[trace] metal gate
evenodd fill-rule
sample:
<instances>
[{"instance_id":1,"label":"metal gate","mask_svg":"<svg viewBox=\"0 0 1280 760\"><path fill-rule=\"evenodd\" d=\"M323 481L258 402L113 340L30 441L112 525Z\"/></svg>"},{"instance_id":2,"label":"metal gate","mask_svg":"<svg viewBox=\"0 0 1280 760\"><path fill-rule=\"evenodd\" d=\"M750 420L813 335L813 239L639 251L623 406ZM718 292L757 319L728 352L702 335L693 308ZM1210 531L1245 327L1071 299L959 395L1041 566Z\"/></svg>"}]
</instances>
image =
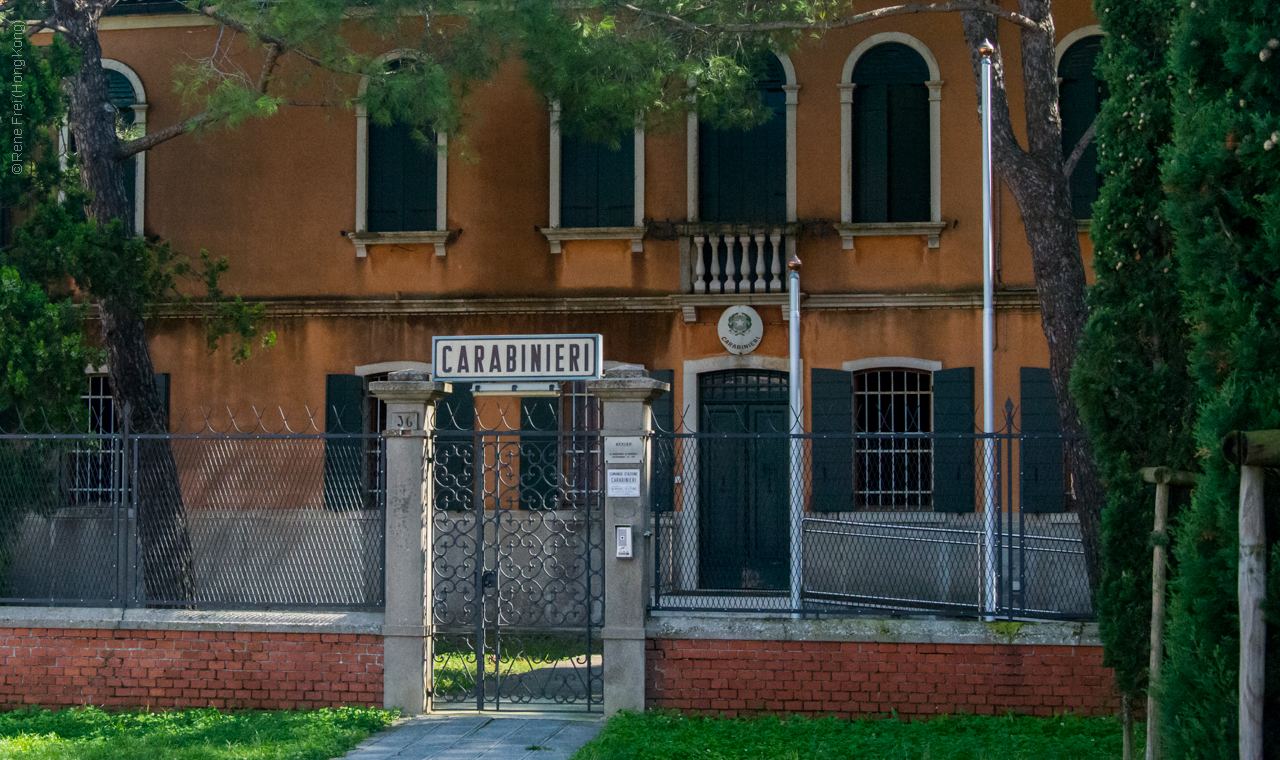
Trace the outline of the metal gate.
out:
<instances>
[{"instance_id":1,"label":"metal gate","mask_svg":"<svg viewBox=\"0 0 1280 760\"><path fill-rule=\"evenodd\" d=\"M432 476L434 481L432 568L431 577L432 694L434 709L561 709L597 711L603 707L602 627L604 620L602 441L600 433L554 430L437 431L433 436Z\"/></svg>"}]
</instances>

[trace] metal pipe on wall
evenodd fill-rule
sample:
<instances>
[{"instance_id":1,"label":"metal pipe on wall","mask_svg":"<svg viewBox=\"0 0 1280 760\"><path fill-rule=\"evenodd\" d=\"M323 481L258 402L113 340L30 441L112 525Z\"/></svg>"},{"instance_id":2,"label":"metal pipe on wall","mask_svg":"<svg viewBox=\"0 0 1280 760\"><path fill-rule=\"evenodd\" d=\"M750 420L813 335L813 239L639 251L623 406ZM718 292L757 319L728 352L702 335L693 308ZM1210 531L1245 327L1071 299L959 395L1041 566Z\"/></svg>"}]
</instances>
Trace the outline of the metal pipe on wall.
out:
<instances>
[{"instance_id":1,"label":"metal pipe on wall","mask_svg":"<svg viewBox=\"0 0 1280 760\"><path fill-rule=\"evenodd\" d=\"M994 281L994 241L992 221L992 160L991 135L992 71L994 48L988 40L979 48L982 59L982 164L983 220L983 432L989 436L994 433L994 381L993 377L994 323L993 289ZM983 438L984 508L984 610L991 619L996 611L996 594L997 574L995 550L995 533L996 523L995 504L994 437Z\"/></svg>"}]
</instances>

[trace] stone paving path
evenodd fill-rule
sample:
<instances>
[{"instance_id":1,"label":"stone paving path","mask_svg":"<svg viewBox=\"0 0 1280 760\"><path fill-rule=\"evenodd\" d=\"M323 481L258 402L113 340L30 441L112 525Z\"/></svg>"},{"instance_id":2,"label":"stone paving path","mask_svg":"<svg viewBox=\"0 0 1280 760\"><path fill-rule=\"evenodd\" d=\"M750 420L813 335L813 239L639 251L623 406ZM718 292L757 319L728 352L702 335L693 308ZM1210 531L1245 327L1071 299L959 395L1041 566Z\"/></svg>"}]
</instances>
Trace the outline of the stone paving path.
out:
<instances>
[{"instance_id":1,"label":"stone paving path","mask_svg":"<svg viewBox=\"0 0 1280 760\"><path fill-rule=\"evenodd\" d=\"M371 737L344 756L344 760L510 760L566 760L579 748L594 737L604 724L602 718L561 714L502 715L466 713L454 715L436 714L409 719L388 730Z\"/></svg>"}]
</instances>

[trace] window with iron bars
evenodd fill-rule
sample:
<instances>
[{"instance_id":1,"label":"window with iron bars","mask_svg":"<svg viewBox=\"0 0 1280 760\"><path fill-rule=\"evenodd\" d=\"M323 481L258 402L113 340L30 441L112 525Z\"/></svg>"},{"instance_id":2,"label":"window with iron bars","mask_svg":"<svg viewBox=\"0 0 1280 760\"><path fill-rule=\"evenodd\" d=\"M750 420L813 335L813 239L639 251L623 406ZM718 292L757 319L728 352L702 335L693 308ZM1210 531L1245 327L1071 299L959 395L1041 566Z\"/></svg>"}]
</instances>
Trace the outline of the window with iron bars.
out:
<instances>
[{"instance_id":1,"label":"window with iron bars","mask_svg":"<svg viewBox=\"0 0 1280 760\"><path fill-rule=\"evenodd\" d=\"M870 438L855 438L854 463L855 502L858 507L889 510L917 510L932 508L933 468L932 440L928 437L908 438L897 437ZM931 432L933 427L932 373L905 369L876 369L855 373L853 377L854 417L854 433L898 434Z\"/></svg>"},{"instance_id":2,"label":"window with iron bars","mask_svg":"<svg viewBox=\"0 0 1280 760\"><path fill-rule=\"evenodd\" d=\"M71 472L70 482L71 504L82 505L109 502L118 486L120 453L118 441L108 438L85 438L78 440L70 458ZM88 434L107 436L116 434L117 428L110 379L106 374L95 374L88 377L88 390L81 398L88 410Z\"/></svg>"}]
</instances>

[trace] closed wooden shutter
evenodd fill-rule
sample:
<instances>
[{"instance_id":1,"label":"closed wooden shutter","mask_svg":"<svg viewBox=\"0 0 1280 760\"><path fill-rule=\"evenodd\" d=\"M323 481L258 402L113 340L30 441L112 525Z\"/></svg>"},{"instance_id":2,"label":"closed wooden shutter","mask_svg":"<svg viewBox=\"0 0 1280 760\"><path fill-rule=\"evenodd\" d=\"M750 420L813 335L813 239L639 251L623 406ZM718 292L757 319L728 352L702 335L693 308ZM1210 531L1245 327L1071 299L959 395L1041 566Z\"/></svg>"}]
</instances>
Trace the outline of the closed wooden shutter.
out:
<instances>
[{"instance_id":1,"label":"closed wooden shutter","mask_svg":"<svg viewBox=\"0 0 1280 760\"><path fill-rule=\"evenodd\" d=\"M445 435L436 439L434 457L435 508L458 511L474 509L474 493L476 474L472 465L475 451L475 439L470 437ZM474 431L475 406L470 384L454 382L452 386L453 390L437 403L435 418L435 429L442 431Z\"/></svg>"},{"instance_id":2,"label":"closed wooden shutter","mask_svg":"<svg viewBox=\"0 0 1280 760\"><path fill-rule=\"evenodd\" d=\"M1064 54L1060 62L1058 74L1061 80L1059 87L1063 150L1064 158L1069 156L1100 111L1105 95L1105 83L1097 79L1094 73L1096 61L1101 52L1101 37L1091 37L1076 42ZM1071 194L1073 211L1077 219L1089 219L1101 185L1101 178L1097 170L1096 138L1083 153L1071 177Z\"/></svg>"},{"instance_id":3,"label":"closed wooden shutter","mask_svg":"<svg viewBox=\"0 0 1280 760\"><path fill-rule=\"evenodd\" d=\"M812 512L848 512L853 509L853 438L848 435L853 431L852 373L839 370L814 368L811 372L811 430L815 435L811 443ZM817 435L824 433L840 434L840 437L825 439Z\"/></svg>"},{"instance_id":4,"label":"closed wooden shutter","mask_svg":"<svg viewBox=\"0 0 1280 760\"><path fill-rule=\"evenodd\" d=\"M127 125L132 125L137 117L132 107L137 101L132 84L122 73L114 70L107 70L107 75L110 101L117 110L122 122ZM137 195L136 180L137 157L133 156L124 160L124 184L129 213L128 217L123 220L125 228L139 234L143 231L133 229Z\"/></svg>"},{"instance_id":5,"label":"closed wooden shutter","mask_svg":"<svg viewBox=\"0 0 1280 760\"><path fill-rule=\"evenodd\" d=\"M560 429L560 398L533 397L521 399L521 430L542 433L522 440L520 444L520 477L519 496L522 509L556 509L560 483L560 448L557 433Z\"/></svg>"},{"instance_id":6,"label":"closed wooden shutter","mask_svg":"<svg viewBox=\"0 0 1280 760\"><path fill-rule=\"evenodd\" d=\"M1062 441L1059 437L1060 429L1057 402L1049 369L1022 367L1020 371L1021 414L1021 426L1023 434L1050 436L1022 438L1020 448L1020 504L1023 511L1029 513L1053 513L1065 511L1066 503L1064 472L1065 459Z\"/></svg>"},{"instance_id":7,"label":"closed wooden shutter","mask_svg":"<svg viewBox=\"0 0 1280 760\"><path fill-rule=\"evenodd\" d=\"M931 215L930 129L927 87L922 84L894 84L889 87L889 221L896 222L928 221Z\"/></svg>"},{"instance_id":8,"label":"closed wooden shutter","mask_svg":"<svg viewBox=\"0 0 1280 760\"><path fill-rule=\"evenodd\" d=\"M757 83L764 106L770 109L772 115L766 122L750 130L717 130L704 123L699 125L699 216L703 221L725 223L781 223L786 221L786 135L784 73L777 58L770 55Z\"/></svg>"},{"instance_id":9,"label":"closed wooden shutter","mask_svg":"<svg viewBox=\"0 0 1280 760\"><path fill-rule=\"evenodd\" d=\"M331 438L324 441L324 499L326 508L336 510L358 509L363 507L362 481L363 447L360 438ZM325 411L325 433L363 434L364 378L356 375L332 374L326 376Z\"/></svg>"},{"instance_id":10,"label":"closed wooden shutter","mask_svg":"<svg viewBox=\"0 0 1280 760\"><path fill-rule=\"evenodd\" d=\"M599 144L562 134L561 144L561 226L572 228L598 227L598 188Z\"/></svg>"},{"instance_id":11,"label":"closed wooden shutter","mask_svg":"<svg viewBox=\"0 0 1280 760\"><path fill-rule=\"evenodd\" d=\"M650 491L653 512L669 512L674 510L674 479L676 471L674 438L658 434L654 436L651 448L652 462ZM674 370L667 369L649 371L649 378L670 384L671 388L661 394L652 404L652 420L655 433L673 433L675 428L674 391Z\"/></svg>"},{"instance_id":12,"label":"closed wooden shutter","mask_svg":"<svg viewBox=\"0 0 1280 760\"><path fill-rule=\"evenodd\" d=\"M933 504L936 512L971 512L975 510L975 454L976 438L947 438L945 434L971 434L975 433L974 368L964 367L934 371L933 377L934 431L940 436L934 439L934 467Z\"/></svg>"},{"instance_id":13,"label":"closed wooden shutter","mask_svg":"<svg viewBox=\"0 0 1280 760\"><path fill-rule=\"evenodd\" d=\"M853 157L852 176L854 222L865 223L928 221L931 217L930 127L927 82L929 74L927 65L921 56L909 47L898 43L886 43L875 47L860 58L853 74L853 119L850 137Z\"/></svg>"},{"instance_id":14,"label":"closed wooden shutter","mask_svg":"<svg viewBox=\"0 0 1280 760\"><path fill-rule=\"evenodd\" d=\"M163 414L163 424L166 431L169 429L169 422L171 418L170 383L170 373L155 373L154 378L158 393L160 394Z\"/></svg>"},{"instance_id":15,"label":"closed wooden shutter","mask_svg":"<svg viewBox=\"0 0 1280 760\"><path fill-rule=\"evenodd\" d=\"M634 140L632 135L624 135L617 149L610 149L607 145L578 138L566 134L561 137L561 226L571 228L632 226L634 222Z\"/></svg>"},{"instance_id":16,"label":"closed wooden shutter","mask_svg":"<svg viewBox=\"0 0 1280 760\"><path fill-rule=\"evenodd\" d=\"M367 212L368 228L372 232L411 231L431 231L436 227L436 162L438 158L435 135L428 133L424 144L414 139L411 125L400 123L384 126L370 123L368 131L368 159Z\"/></svg>"}]
</instances>

